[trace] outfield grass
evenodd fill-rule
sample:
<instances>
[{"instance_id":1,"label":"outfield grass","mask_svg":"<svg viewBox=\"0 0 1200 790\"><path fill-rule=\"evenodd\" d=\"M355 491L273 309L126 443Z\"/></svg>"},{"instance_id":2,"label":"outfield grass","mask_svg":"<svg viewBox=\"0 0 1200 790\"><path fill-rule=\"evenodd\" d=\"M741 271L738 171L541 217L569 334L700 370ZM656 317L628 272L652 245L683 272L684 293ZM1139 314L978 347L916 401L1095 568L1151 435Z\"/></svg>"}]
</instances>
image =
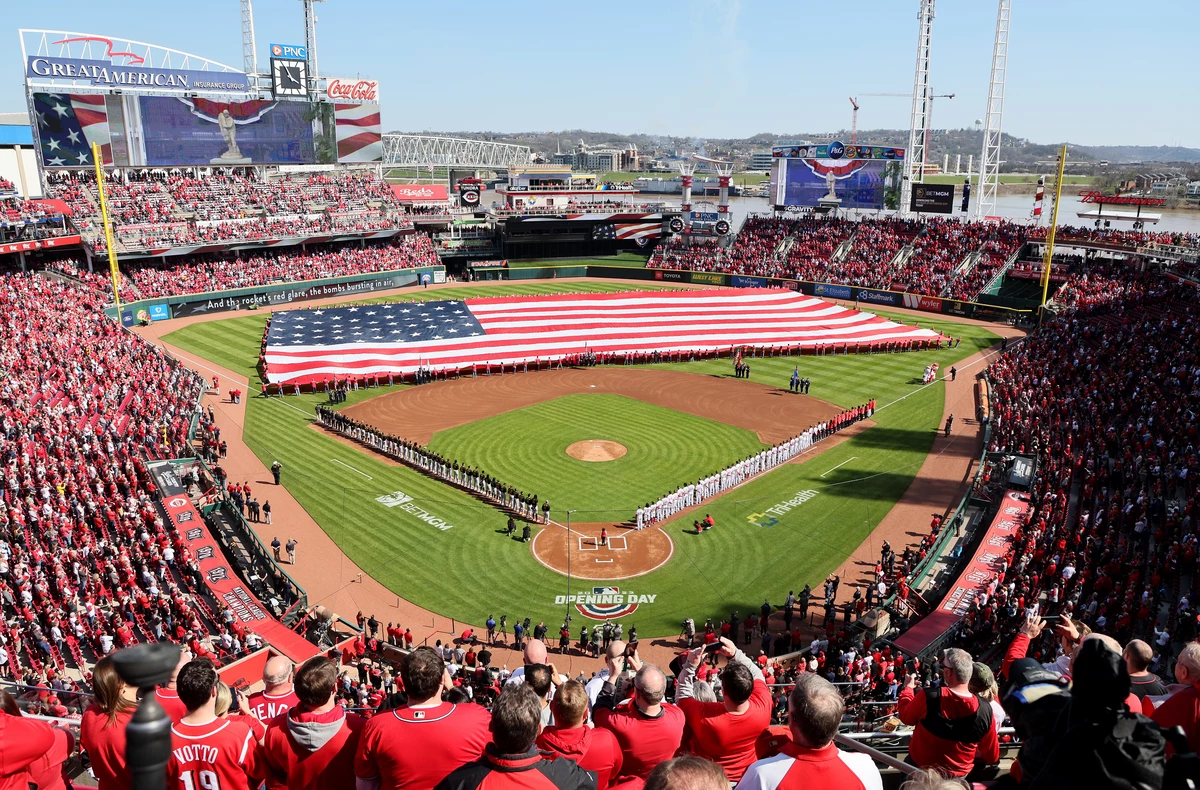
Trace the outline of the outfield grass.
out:
<instances>
[{"instance_id":1,"label":"outfield grass","mask_svg":"<svg viewBox=\"0 0 1200 790\"><path fill-rule=\"evenodd\" d=\"M557 508L590 512L585 521L624 521L640 503L656 500L685 480L699 479L720 467L761 450L764 446L752 431L617 395L604 393L569 395L436 433L429 446L442 455L482 468L521 490L536 493ZM624 457L602 463L579 461L566 455L567 446L592 438L622 443L628 451Z\"/></svg>"},{"instance_id":2,"label":"outfield grass","mask_svg":"<svg viewBox=\"0 0 1200 790\"><path fill-rule=\"evenodd\" d=\"M665 568L619 584L621 591L658 596L625 621L645 636L674 635L683 617L721 616L756 609L765 596L777 604L789 590L819 582L842 563L902 495L925 458L942 419L944 385L920 385L922 367L936 360L944 369L995 340L984 328L921 317L920 324L964 338L959 349L893 355L752 359L753 381L783 386L794 365L812 380L812 396L847 407L878 398L877 425L807 463L789 464L707 506L718 528L701 536L686 534L683 522L667 526L677 552ZM498 536L505 516L466 495L404 467L391 466L310 429L310 415L323 396L309 395L280 398L251 397L247 402L245 440L266 465L278 457L289 469L284 485L355 562L401 596L441 614L477 624L491 612L556 624L564 612L553 599L566 591L567 580L534 561L526 545ZM236 371L253 371L265 316L193 324L166 336L167 341ZM382 507L374 498L403 490L422 508L454 526L442 532L399 510ZM477 289L491 295L583 289L584 284L567 282L534 286L508 284ZM810 488L819 494L764 528L766 509ZM645 471L657 476L656 491L689 481L697 467ZM726 360L659 366L701 374L730 375ZM581 493L605 508L609 494L615 506L627 507L632 491ZM372 389L351 394L355 400L381 393ZM516 447L537 437L513 436L512 447ZM948 482L945 499L950 504L956 487ZM621 284L601 284L597 290L619 290ZM375 478L369 481L336 460ZM608 430L623 430L619 421Z\"/></svg>"}]
</instances>

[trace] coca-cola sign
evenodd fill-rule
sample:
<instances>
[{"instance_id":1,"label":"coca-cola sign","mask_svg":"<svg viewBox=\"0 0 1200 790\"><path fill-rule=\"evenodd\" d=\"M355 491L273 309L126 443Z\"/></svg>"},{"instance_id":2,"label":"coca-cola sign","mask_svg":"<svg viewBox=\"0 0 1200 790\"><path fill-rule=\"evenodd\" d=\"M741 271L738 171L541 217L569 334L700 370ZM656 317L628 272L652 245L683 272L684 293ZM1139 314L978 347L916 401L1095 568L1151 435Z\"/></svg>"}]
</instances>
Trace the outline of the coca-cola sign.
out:
<instances>
[{"instance_id":1,"label":"coca-cola sign","mask_svg":"<svg viewBox=\"0 0 1200 790\"><path fill-rule=\"evenodd\" d=\"M334 78L329 80L327 86L327 96L330 100L341 101L366 102L377 102L378 90L378 81L372 80L342 80Z\"/></svg>"}]
</instances>

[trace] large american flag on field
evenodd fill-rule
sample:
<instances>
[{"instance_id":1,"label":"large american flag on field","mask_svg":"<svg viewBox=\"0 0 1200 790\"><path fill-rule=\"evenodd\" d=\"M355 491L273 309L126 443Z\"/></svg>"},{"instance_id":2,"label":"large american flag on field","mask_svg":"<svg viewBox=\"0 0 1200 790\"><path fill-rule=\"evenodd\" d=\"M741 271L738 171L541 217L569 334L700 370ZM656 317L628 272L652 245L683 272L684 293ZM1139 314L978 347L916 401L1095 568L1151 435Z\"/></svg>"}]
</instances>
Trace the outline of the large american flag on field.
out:
<instances>
[{"instance_id":1,"label":"large american flag on field","mask_svg":"<svg viewBox=\"0 0 1200 790\"><path fill-rule=\"evenodd\" d=\"M815 346L835 343L866 344L902 340L932 340L938 333L786 290L726 290L554 295L388 303L273 313L267 339L268 382L306 384L336 377L410 373L418 369L451 370L479 366L552 360L590 350L596 353L650 351L726 351L735 346Z\"/></svg>"}]
</instances>

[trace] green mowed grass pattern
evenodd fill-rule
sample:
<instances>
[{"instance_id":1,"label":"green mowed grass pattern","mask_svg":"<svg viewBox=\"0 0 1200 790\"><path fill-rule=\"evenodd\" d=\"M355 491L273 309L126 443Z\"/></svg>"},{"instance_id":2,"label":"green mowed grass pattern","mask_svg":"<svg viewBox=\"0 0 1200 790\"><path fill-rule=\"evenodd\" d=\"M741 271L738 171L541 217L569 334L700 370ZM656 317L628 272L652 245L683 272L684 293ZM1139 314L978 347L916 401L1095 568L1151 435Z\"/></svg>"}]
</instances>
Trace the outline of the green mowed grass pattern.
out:
<instances>
[{"instance_id":1,"label":"green mowed grass pattern","mask_svg":"<svg viewBox=\"0 0 1200 790\"><path fill-rule=\"evenodd\" d=\"M794 365L813 380L812 395L848 408L874 397L886 408L876 414L876 426L807 462L786 465L706 505L718 528L699 536L689 534L690 520L665 527L676 547L672 561L652 574L615 583L623 591L658 596L624 621L645 636L675 636L684 617L718 617L755 610L765 597L778 604L790 589L818 584L860 544L912 482L940 426L945 392L942 384L920 385L922 368L935 360L945 369L996 339L986 329L921 317L920 324L964 338L960 348L910 354L751 359L752 381L784 387ZM341 444L310 428L310 415L323 396L309 395L284 398L248 398L245 440L266 465L278 457L285 465L284 485L355 563L407 600L444 615L479 624L491 613L560 623L565 610L553 600L566 592L568 579L539 565L525 545L497 534L506 519L499 511L410 469L383 464L371 454ZM166 337L167 341L233 370L252 370L262 336L262 316L193 324ZM454 526L443 532L405 512L381 506L374 497L403 490L422 508ZM809 489L818 493L765 528L764 511ZM728 359L664 367L702 374L730 375ZM662 473L663 491L689 480ZM354 403L387 391L372 389L350 394ZM479 288L490 296L513 292L512 286ZM573 579L575 593L601 583ZM944 501L951 503L957 487L948 482ZM529 438L516 434L508 439L514 448ZM702 467L721 465L715 454ZM575 612L575 628L585 618Z\"/></svg>"},{"instance_id":2,"label":"green mowed grass pattern","mask_svg":"<svg viewBox=\"0 0 1200 790\"><path fill-rule=\"evenodd\" d=\"M579 510L576 521L623 521L633 517L636 507L670 492L686 481L693 481L765 447L751 431L614 394L579 394L566 396L436 433L429 446L438 453L483 469L523 491L535 493L559 510ZM587 462L570 457L566 452L571 443L593 439L618 442L628 449L626 456L607 462Z\"/></svg>"}]
</instances>

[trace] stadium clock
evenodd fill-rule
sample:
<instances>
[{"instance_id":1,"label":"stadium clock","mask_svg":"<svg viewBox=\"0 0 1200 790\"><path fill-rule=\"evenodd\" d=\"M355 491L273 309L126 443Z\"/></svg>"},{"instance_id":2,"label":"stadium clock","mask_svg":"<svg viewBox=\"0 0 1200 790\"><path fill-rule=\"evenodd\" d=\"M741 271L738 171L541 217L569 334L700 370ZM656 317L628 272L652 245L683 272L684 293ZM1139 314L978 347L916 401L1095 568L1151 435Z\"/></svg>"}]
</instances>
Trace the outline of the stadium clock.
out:
<instances>
[{"instance_id":1,"label":"stadium clock","mask_svg":"<svg viewBox=\"0 0 1200 790\"><path fill-rule=\"evenodd\" d=\"M306 61L276 58L272 58L272 92L275 98L288 97L306 97L308 93L308 84L307 65Z\"/></svg>"}]
</instances>

